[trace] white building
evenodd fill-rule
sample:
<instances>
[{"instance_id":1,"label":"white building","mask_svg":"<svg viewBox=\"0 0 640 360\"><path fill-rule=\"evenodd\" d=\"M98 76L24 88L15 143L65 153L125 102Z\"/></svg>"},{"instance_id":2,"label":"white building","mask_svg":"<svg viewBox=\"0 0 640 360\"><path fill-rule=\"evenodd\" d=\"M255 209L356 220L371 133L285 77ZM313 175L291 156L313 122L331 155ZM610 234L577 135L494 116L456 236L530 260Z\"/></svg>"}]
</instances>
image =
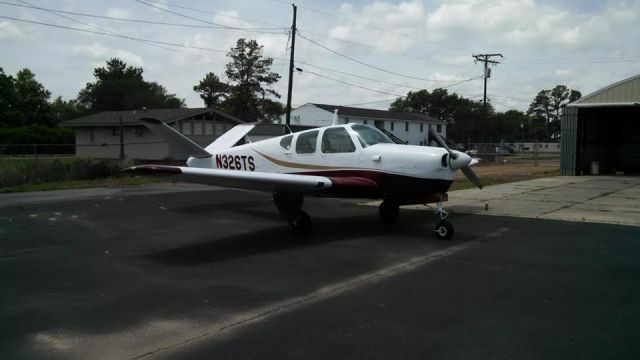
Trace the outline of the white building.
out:
<instances>
[{"instance_id":1,"label":"white building","mask_svg":"<svg viewBox=\"0 0 640 360\"><path fill-rule=\"evenodd\" d=\"M322 104L308 103L291 111L290 125L317 126L324 126L331 125L335 110L338 109L338 124L354 123L367 124L388 132L411 145L426 145L430 142L429 133L430 126L442 137L446 138L446 122L423 114L404 112L399 112ZM285 123L285 117L281 116L281 122Z\"/></svg>"}]
</instances>

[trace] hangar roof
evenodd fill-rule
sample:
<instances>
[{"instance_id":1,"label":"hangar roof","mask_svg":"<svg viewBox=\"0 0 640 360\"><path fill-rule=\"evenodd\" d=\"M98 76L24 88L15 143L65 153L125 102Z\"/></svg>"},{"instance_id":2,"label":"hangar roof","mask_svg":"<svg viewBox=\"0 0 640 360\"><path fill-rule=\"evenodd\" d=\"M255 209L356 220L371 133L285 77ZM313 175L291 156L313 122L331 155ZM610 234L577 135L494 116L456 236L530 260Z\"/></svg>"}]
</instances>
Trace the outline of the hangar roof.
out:
<instances>
[{"instance_id":1,"label":"hangar roof","mask_svg":"<svg viewBox=\"0 0 640 360\"><path fill-rule=\"evenodd\" d=\"M627 106L640 106L640 74L636 75L603 88L583 97L567 105L569 107L604 107Z\"/></svg>"}]
</instances>

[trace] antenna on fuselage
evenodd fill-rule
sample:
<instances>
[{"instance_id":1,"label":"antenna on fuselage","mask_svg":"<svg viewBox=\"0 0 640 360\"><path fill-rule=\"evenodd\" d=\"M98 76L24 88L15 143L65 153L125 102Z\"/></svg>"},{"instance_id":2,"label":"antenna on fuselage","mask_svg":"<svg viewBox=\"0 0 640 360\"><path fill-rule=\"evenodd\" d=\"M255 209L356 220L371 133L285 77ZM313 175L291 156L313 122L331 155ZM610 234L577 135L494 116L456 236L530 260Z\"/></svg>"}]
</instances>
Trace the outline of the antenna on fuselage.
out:
<instances>
[{"instance_id":1,"label":"antenna on fuselage","mask_svg":"<svg viewBox=\"0 0 640 360\"><path fill-rule=\"evenodd\" d=\"M335 109L334 112L333 120L332 121L332 125L338 125L338 109Z\"/></svg>"}]
</instances>

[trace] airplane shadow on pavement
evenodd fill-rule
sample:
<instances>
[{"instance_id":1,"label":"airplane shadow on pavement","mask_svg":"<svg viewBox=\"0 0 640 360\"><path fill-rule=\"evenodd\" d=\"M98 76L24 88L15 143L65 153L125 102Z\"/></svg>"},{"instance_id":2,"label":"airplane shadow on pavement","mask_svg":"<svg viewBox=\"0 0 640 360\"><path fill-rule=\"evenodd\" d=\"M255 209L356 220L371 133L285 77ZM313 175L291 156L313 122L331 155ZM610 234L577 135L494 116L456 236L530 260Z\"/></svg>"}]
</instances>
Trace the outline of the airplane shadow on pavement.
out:
<instances>
[{"instance_id":1,"label":"airplane shadow on pavement","mask_svg":"<svg viewBox=\"0 0 640 360\"><path fill-rule=\"evenodd\" d=\"M429 216L421 211L404 211L396 224L383 223L373 211L368 215L357 215L338 218L315 216L312 220L312 233L306 236L296 236L292 234L285 222L278 217L277 213L256 210L254 215L260 217L268 217L274 221L274 226L261 230L229 236L207 236L203 241L145 255L146 260L174 266L192 266L208 263L222 262L233 259L303 247L312 247L334 242L357 240L371 241L376 239L387 241L397 241L401 238L405 241L424 241L432 243L440 243L444 246L457 243L463 238L453 242L443 242L436 240L432 234L435 216Z\"/></svg>"}]
</instances>

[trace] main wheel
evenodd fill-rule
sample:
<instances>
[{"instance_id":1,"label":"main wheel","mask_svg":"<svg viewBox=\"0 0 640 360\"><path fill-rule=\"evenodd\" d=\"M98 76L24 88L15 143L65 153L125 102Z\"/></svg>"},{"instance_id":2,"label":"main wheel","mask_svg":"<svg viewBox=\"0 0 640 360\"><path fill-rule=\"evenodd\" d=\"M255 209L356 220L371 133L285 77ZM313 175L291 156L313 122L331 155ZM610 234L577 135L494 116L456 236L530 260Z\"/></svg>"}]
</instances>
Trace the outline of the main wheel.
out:
<instances>
[{"instance_id":1,"label":"main wheel","mask_svg":"<svg viewBox=\"0 0 640 360\"><path fill-rule=\"evenodd\" d=\"M311 228L311 220L308 214L304 211L300 211L298 215L295 219L289 221L289 225L291 228L293 234L297 236L309 235Z\"/></svg>"},{"instance_id":2,"label":"main wheel","mask_svg":"<svg viewBox=\"0 0 640 360\"><path fill-rule=\"evenodd\" d=\"M381 218L384 222L388 222L391 223L397 221L399 214L399 205L391 201L385 200L380 204L379 209L379 214Z\"/></svg>"},{"instance_id":3,"label":"main wheel","mask_svg":"<svg viewBox=\"0 0 640 360\"><path fill-rule=\"evenodd\" d=\"M436 235L436 237L440 240L450 240L454 234L454 229L452 225L447 221L446 220L442 220L437 223L434 231Z\"/></svg>"}]
</instances>

